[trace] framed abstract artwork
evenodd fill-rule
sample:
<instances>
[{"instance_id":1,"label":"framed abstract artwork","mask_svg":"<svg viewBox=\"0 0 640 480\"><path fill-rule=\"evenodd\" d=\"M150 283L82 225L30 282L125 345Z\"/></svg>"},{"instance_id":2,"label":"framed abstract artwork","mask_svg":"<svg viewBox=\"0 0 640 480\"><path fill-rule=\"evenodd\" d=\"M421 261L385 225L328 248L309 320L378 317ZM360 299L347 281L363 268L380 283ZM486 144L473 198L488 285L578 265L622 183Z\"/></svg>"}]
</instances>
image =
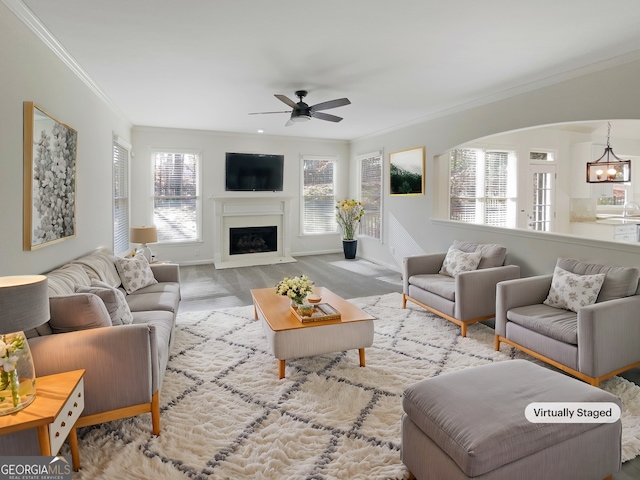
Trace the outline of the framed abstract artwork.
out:
<instances>
[{"instance_id":1,"label":"framed abstract artwork","mask_svg":"<svg viewBox=\"0 0 640 480\"><path fill-rule=\"evenodd\" d=\"M389 154L390 174L389 173L390 182L390 195L402 196L415 195L424 195L424 169L425 147L419 147Z\"/></svg>"},{"instance_id":2,"label":"framed abstract artwork","mask_svg":"<svg viewBox=\"0 0 640 480\"><path fill-rule=\"evenodd\" d=\"M23 250L32 250L75 237L76 233L76 171L77 131L54 118L32 102L24 102L24 163Z\"/></svg>"}]
</instances>

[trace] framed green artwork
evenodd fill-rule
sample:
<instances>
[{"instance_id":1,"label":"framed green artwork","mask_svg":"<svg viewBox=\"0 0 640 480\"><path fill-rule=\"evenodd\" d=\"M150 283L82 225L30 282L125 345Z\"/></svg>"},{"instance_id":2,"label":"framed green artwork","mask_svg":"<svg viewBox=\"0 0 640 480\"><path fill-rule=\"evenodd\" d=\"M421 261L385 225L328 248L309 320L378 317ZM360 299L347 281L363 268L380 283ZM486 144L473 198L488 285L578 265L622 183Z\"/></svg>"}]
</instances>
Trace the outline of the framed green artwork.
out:
<instances>
[{"instance_id":1,"label":"framed green artwork","mask_svg":"<svg viewBox=\"0 0 640 480\"><path fill-rule=\"evenodd\" d=\"M402 196L419 195L424 195L424 185L425 147L418 147L389 154L389 158L390 172L389 176L390 182L390 195Z\"/></svg>"}]
</instances>

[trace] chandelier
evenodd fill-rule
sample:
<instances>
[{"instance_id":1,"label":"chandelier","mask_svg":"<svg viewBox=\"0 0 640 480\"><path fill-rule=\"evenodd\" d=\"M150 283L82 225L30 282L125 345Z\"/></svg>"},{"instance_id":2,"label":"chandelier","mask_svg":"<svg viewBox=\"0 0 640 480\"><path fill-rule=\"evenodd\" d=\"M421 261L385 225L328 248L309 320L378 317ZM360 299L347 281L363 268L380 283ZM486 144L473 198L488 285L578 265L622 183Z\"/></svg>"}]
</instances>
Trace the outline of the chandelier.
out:
<instances>
[{"instance_id":1,"label":"chandelier","mask_svg":"<svg viewBox=\"0 0 640 480\"><path fill-rule=\"evenodd\" d=\"M600 158L592 162L587 162L586 181L589 183L614 183L630 182L631 160L623 160L616 156L610 144L610 137L611 125L608 121L607 144L603 154Z\"/></svg>"}]
</instances>

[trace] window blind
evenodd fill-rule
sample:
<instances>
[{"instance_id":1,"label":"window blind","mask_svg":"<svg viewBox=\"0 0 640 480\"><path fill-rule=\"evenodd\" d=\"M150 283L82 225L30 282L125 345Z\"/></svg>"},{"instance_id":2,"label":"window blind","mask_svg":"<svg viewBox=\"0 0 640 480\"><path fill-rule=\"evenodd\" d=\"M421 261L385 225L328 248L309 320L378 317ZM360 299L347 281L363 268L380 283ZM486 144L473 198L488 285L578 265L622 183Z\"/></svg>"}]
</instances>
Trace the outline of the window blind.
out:
<instances>
[{"instance_id":1,"label":"window blind","mask_svg":"<svg viewBox=\"0 0 640 480\"><path fill-rule=\"evenodd\" d=\"M477 169L479 152L474 149L458 149L451 152L450 163L450 219L472 223L476 221L476 203Z\"/></svg>"},{"instance_id":2,"label":"window blind","mask_svg":"<svg viewBox=\"0 0 640 480\"><path fill-rule=\"evenodd\" d=\"M515 221L514 195L515 189L515 169L510 168L510 157L516 155L511 152L468 148L452 150L450 157L450 219L472 223L481 223L497 226L511 226Z\"/></svg>"},{"instance_id":3,"label":"window blind","mask_svg":"<svg viewBox=\"0 0 640 480\"><path fill-rule=\"evenodd\" d=\"M336 233L337 225L335 218L334 171L334 160L330 159L303 158L303 234Z\"/></svg>"},{"instance_id":4,"label":"window blind","mask_svg":"<svg viewBox=\"0 0 640 480\"><path fill-rule=\"evenodd\" d=\"M128 177L129 151L124 147L115 141L113 144L113 197L114 201L113 212L114 231L113 242L113 250L115 254L121 254L129 251L129 194Z\"/></svg>"},{"instance_id":5,"label":"window blind","mask_svg":"<svg viewBox=\"0 0 640 480\"><path fill-rule=\"evenodd\" d=\"M153 210L153 217L157 232L159 242L178 242L199 240L199 224L200 198L198 194L198 178L199 158L198 154L157 152L153 154L154 189Z\"/></svg>"},{"instance_id":6,"label":"window blind","mask_svg":"<svg viewBox=\"0 0 640 480\"><path fill-rule=\"evenodd\" d=\"M376 153L364 155L360 157L360 170L361 174L360 183L360 201L362 202L365 214L360 223L360 233L377 239L381 239L382 199L382 157L381 153L377 152Z\"/></svg>"}]
</instances>

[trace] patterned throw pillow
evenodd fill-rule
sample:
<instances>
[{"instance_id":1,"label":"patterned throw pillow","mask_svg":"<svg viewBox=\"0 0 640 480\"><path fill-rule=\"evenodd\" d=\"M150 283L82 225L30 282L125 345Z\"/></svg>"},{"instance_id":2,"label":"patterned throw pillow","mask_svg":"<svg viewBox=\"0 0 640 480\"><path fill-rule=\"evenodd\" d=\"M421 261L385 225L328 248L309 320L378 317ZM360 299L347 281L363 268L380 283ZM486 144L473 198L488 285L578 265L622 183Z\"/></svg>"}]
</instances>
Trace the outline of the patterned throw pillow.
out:
<instances>
[{"instance_id":1,"label":"patterned throw pillow","mask_svg":"<svg viewBox=\"0 0 640 480\"><path fill-rule=\"evenodd\" d=\"M79 286L75 289L77 293L92 293L98 295L103 301L111 318L112 325L132 324L133 320L133 316L125 299L125 295L122 291L112 287L109 284L93 279L90 287Z\"/></svg>"},{"instance_id":2,"label":"patterned throw pillow","mask_svg":"<svg viewBox=\"0 0 640 480\"><path fill-rule=\"evenodd\" d=\"M459 250L452 246L451 246L448 251L444 260L443 264L439 273L445 275L453 277L459 273L463 272L476 270L480 262L483 253L479 251L469 253Z\"/></svg>"},{"instance_id":3,"label":"patterned throw pillow","mask_svg":"<svg viewBox=\"0 0 640 480\"><path fill-rule=\"evenodd\" d=\"M142 252L138 252L133 258L116 258L115 264L121 279L125 291L130 294L144 287L158 283L154 276L152 271L146 258Z\"/></svg>"},{"instance_id":4,"label":"patterned throw pillow","mask_svg":"<svg viewBox=\"0 0 640 480\"><path fill-rule=\"evenodd\" d=\"M556 266L554 272L550 289L547 299L543 303L550 306L576 312L582 307L594 304L597 298L605 278L606 274L578 275L570 272Z\"/></svg>"}]
</instances>

